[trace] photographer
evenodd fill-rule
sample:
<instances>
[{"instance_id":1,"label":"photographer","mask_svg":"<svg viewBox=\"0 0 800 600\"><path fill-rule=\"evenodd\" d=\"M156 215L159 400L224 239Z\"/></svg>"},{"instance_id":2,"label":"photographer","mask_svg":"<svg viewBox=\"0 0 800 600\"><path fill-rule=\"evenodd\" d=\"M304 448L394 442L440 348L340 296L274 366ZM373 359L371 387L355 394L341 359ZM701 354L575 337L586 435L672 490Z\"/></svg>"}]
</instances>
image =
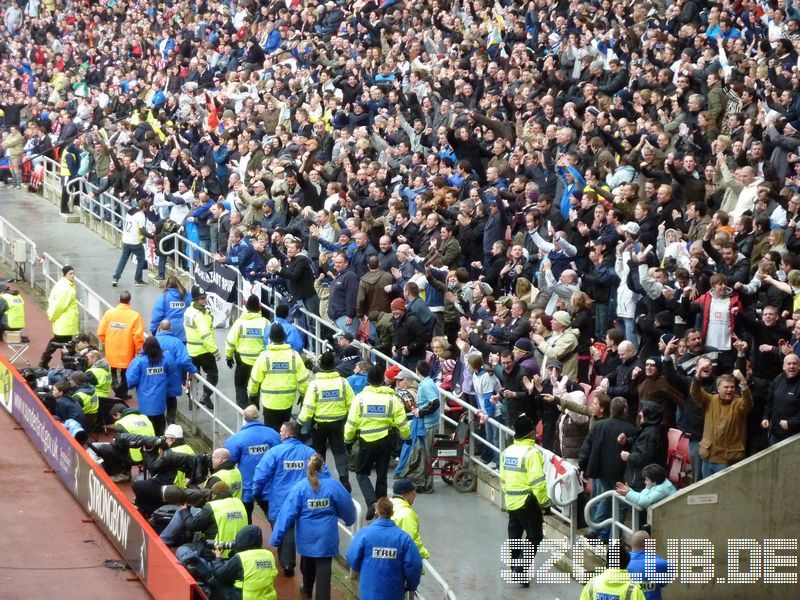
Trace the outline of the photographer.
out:
<instances>
[{"instance_id":1,"label":"photographer","mask_svg":"<svg viewBox=\"0 0 800 600\"><path fill-rule=\"evenodd\" d=\"M172 424L167 427L164 437L154 438L150 441L151 450L143 453L143 460L147 466L150 478L133 482L136 505L143 514L150 514L163 504L162 487L166 485L176 485L182 488L186 487L187 477L193 473L195 466L195 451L183 440L183 429L178 425ZM160 452L155 452L156 447Z\"/></svg>"},{"instance_id":2,"label":"photographer","mask_svg":"<svg viewBox=\"0 0 800 600\"><path fill-rule=\"evenodd\" d=\"M117 434L111 443L101 443L93 444L92 448L103 460L103 467L114 482L131 481L130 470L134 464L141 464L143 460L141 446L131 445L130 441L136 443L137 439L154 437L154 432L152 424L149 419L141 414L137 409L128 407L122 403L117 403L112 408L110 413L115 422L115 427Z\"/></svg>"},{"instance_id":3,"label":"photographer","mask_svg":"<svg viewBox=\"0 0 800 600\"><path fill-rule=\"evenodd\" d=\"M94 386L98 398L108 398L112 396L111 383L111 370L108 362L99 350L94 349L87 352L86 357L87 367L85 371L88 383Z\"/></svg>"},{"instance_id":4,"label":"photographer","mask_svg":"<svg viewBox=\"0 0 800 600\"><path fill-rule=\"evenodd\" d=\"M55 400L54 413L55 418L63 423L70 419L77 421L85 430L87 427L87 420L80 401L70 395L71 387L67 381L60 381L53 386L52 394Z\"/></svg>"},{"instance_id":5,"label":"photographer","mask_svg":"<svg viewBox=\"0 0 800 600\"><path fill-rule=\"evenodd\" d=\"M211 455L211 473L203 487L210 489L217 481L223 481L229 486L232 496L238 499L242 500L242 476L236 465L232 460L231 454L229 450L225 448L216 448Z\"/></svg>"},{"instance_id":6,"label":"photographer","mask_svg":"<svg viewBox=\"0 0 800 600\"><path fill-rule=\"evenodd\" d=\"M95 387L90 384L86 374L77 370L70 375L69 380L71 387L72 396L80 402L85 416L85 420L89 430L93 429L96 422L99 410L99 401Z\"/></svg>"},{"instance_id":7,"label":"photographer","mask_svg":"<svg viewBox=\"0 0 800 600\"><path fill-rule=\"evenodd\" d=\"M223 557L228 558L231 551L230 547L234 541L238 532L247 525L247 519L246 510L241 500L232 497L228 485L220 480L211 489L211 499L193 516L187 507L178 512L183 513L185 527L187 532L201 533L201 537L195 536L195 541L180 547L176 553L176 558L184 564L190 563L194 558L211 559L211 546L224 543L228 547L220 552Z\"/></svg>"},{"instance_id":8,"label":"photographer","mask_svg":"<svg viewBox=\"0 0 800 600\"><path fill-rule=\"evenodd\" d=\"M273 554L270 550L262 548L262 531L258 526L248 525L240 530L236 536L231 556L226 562L221 559L222 551L215 549L216 559L212 565L213 574L212 593L212 600L250 597L267 599L276 597L274 582L278 574Z\"/></svg>"}]
</instances>

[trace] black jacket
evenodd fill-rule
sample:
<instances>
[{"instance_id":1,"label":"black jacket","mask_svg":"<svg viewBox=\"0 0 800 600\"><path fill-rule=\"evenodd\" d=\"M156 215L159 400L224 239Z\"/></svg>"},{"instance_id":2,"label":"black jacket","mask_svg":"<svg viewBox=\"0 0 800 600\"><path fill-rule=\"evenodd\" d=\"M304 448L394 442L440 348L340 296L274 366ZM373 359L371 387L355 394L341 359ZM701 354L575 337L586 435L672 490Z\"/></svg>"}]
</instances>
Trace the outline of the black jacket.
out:
<instances>
[{"instance_id":1,"label":"black jacket","mask_svg":"<svg viewBox=\"0 0 800 600\"><path fill-rule=\"evenodd\" d=\"M290 291L293 296L302 300L306 300L315 296L314 281L315 277L312 268L310 260L307 256L301 254L296 256L285 264L278 274L288 281Z\"/></svg>"},{"instance_id":2,"label":"black jacket","mask_svg":"<svg viewBox=\"0 0 800 600\"><path fill-rule=\"evenodd\" d=\"M654 463L666 468L668 453L668 439L666 427L661 424L662 415L660 406L653 402L643 401L640 410L644 417L638 433L635 438L629 440L624 448L630 452L625 471L624 481L634 490L641 491L646 486L641 471L643 467Z\"/></svg>"},{"instance_id":3,"label":"black jacket","mask_svg":"<svg viewBox=\"0 0 800 600\"><path fill-rule=\"evenodd\" d=\"M763 418L770 421L770 435L782 440L800 432L800 375L789 380L783 372L771 383ZM785 430L778 424L782 420L787 420L789 428Z\"/></svg>"},{"instance_id":4,"label":"black jacket","mask_svg":"<svg viewBox=\"0 0 800 600\"><path fill-rule=\"evenodd\" d=\"M590 430L581 448L579 456L579 464L581 469L588 478L601 479L614 483L622 480L627 464L621 460L620 453L622 449L618 441L619 433L625 433L626 437L631 438L636 436L637 430L631 423L617 418L605 418L596 423Z\"/></svg>"},{"instance_id":5,"label":"black jacket","mask_svg":"<svg viewBox=\"0 0 800 600\"><path fill-rule=\"evenodd\" d=\"M425 359L427 334L421 322L417 316L410 311L406 311L400 319L396 321L394 344L396 349L397 354L401 354L403 347L408 346L409 350L408 360L410 361L414 358Z\"/></svg>"}]
</instances>

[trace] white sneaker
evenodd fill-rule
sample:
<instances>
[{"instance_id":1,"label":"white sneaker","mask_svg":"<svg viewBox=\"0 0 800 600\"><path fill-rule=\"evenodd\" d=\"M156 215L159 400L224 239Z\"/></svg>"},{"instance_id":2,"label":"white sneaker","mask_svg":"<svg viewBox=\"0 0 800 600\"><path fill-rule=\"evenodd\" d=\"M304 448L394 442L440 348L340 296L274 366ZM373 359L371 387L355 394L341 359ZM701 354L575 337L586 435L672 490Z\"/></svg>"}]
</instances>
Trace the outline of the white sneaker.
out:
<instances>
[{"instance_id":1,"label":"white sneaker","mask_svg":"<svg viewBox=\"0 0 800 600\"><path fill-rule=\"evenodd\" d=\"M112 282L112 287L117 287L118 285L118 281L117 279L113 279Z\"/></svg>"},{"instance_id":2,"label":"white sneaker","mask_svg":"<svg viewBox=\"0 0 800 600\"><path fill-rule=\"evenodd\" d=\"M494 461L490 462L486 465L488 469L493 470L497 469L497 465Z\"/></svg>"}]
</instances>

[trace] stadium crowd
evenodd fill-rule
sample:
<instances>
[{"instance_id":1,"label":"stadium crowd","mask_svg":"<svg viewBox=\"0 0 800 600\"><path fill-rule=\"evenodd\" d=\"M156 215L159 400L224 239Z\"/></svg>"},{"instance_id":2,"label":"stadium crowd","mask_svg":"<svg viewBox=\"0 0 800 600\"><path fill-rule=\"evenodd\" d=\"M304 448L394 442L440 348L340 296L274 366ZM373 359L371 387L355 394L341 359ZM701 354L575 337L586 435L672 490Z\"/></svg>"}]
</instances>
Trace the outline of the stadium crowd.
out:
<instances>
[{"instance_id":1,"label":"stadium crowd","mask_svg":"<svg viewBox=\"0 0 800 600\"><path fill-rule=\"evenodd\" d=\"M93 183L101 206L110 192L124 203L125 250L113 282L144 242L178 230L249 279L279 289L287 302L329 320L343 331L341 349L358 337L417 373L422 360L439 388L454 392L481 410L484 435L491 442L499 433L487 418L514 427L523 412L542 424L541 444L578 463L597 493L611 489L638 497L663 484L669 426L688 437L695 481L800 431L800 302L800 179L799 10L789 2L543 2L332 2L69 2L30 0L6 5L0 47L5 181L18 186L45 156L57 158L64 184L80 176ZM496 467L501 459L487 446L482 459ZM349 362L354 374L366 377L367 365ZM161 256L157 276L166 277L167 257ZM401 390L417 385L395 374ZM72 210L65 191L61 212Z\"/></svg>"}]
</instances>

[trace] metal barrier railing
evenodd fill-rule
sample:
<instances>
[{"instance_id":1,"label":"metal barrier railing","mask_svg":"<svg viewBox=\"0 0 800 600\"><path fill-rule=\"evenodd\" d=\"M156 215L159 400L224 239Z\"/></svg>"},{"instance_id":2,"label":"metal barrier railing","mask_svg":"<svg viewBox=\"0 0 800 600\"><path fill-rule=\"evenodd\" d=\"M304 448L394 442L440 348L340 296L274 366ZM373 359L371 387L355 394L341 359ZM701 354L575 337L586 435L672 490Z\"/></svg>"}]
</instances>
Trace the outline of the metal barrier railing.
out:
<instances>
[{"instance_id":1,"label":"metal barrier railing","mask_svg":"<svg viewBox=\"0 0 800 600\"><path fill-rule=\"evenodd\" d=\"M617 539L620 532L630 536L641 528L640 510L637 506L618 494L613 490L609 490L591 498L584 508L584 515L587 525L594 529L599 529L607 526L611 527L609 539ZM606 499L610 499L611 505L611 516L599 522L592 521L592 512L595 506ZM620 509L623 504L629 507L628 511L631 515L631 527L628 527L620 517Z\"/></svg>"},{"instance_id":2,"label":"metal barrier railing","mask_svg":"<svg viewBox=\"0 0 800 600\"><path fill-rule=\"evenodd\" d=\"M4 218L0 216L0 255L5 262L14 269L15 280L21 280L33 284L36 276L36 268L40 259L34 242L17 228Z\"/></svg>"}]
</instances>

